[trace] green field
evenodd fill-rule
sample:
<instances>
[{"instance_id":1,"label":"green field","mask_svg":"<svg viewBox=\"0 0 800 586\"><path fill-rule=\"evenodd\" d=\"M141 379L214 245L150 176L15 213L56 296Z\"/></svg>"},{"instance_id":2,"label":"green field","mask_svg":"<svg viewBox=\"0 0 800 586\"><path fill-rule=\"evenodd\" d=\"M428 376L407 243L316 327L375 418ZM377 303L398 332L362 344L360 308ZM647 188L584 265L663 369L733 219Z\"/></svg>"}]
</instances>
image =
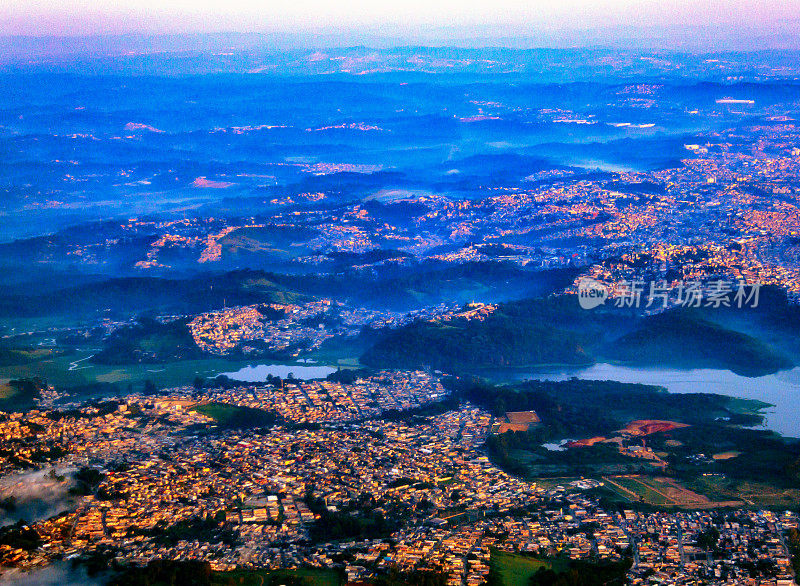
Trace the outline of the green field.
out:
<instances>
[{"instance_id":1,"label":"green field","mask_svg":"<svg viewBox=\"0 0 800 586\"><path fill-rule=\"evenodd\" d=\"M794 508L800 500L800 488L787 488L754 481L731 479L719 476L700 476L694 479L684 482L688 488L705 495L715 501L742 500L748 505L766 508Z\"/></svg>"},{"instance_id":2,"label":"green field","mask_svg":"<svg viewBox=\"0 0 800 586\"><path fill-rule=\"evenodd\" d=\"M9 411L14 410L17 404L23 405L18 396L18 391L8 384L9 379L2 379L0 382L0 411Z\"/></svg>"},{"instance_id":3,"label":"green field","mask_svg":"<svg viewBox=\"0 0 800 586\"><path fill-rule=\"evenodd\" d=\"M35 398L37 391L34 389L15 388L11 383L11 378L0 378L0 411L13 411L17 410L22 411L33 408Z\"/></svg>"},{"instance_id":4,"label":"green field","mask_svg":"<svg viewBox=\"0 0 800 586\"><path fill-rule=\"evenodd\" d=\"M8 384L9 380L7 379L0 383L0 400L12 398L15 393L16 395L16 390Z\"/></svg>"},{"instance_id":5,"label":"green field","mask_svg":"<svg viewBox=\"0 0 800 586\"><path fill-rule=\"evenodd\" d=\"M531 576L541 568L548 568L557 571L565 570L565 560L557 559L551 559L545 560L523 555L492 549L490 563L492 570L498 577L502 586L528 586Z\"/></svg>"},{"instance_id":6,"label":"green field","mask_svg":"<svg viewBox=\"0 0 800 586\"><path fill-rule=\"evenodd\" d=\"M543 477L529 478L530 482L534 482L540 487L546 489L555 489L557 486L568 487L570 482L583 479L578 476L566 476L564 477Z\"/></svg>"},{"instance_id":7,"label":"green field","mask_svg":"<svg viewBox=\"0 0 800 586\"><path fill-rule=\"evenodd\" d=\"M225 427L257 427L263 425L271 425L275 423L275 416L269 412L264 410L221 403L212 402L207 404L197 405L191 409L215 420L218 425Z\"/></svg>"},{"instance_id":8,"label":"green field","mask_svg":"<svg viewBox=\"0 0 800 586\"><path fill-rule=\"evenodd\" d=\"M671 505L675 503L645 484L633 478L619 477L614 477L613 482L632 492L639 497L642 501L652 505ZM618 490L613 484L608 484L611 489ZM624 496L630 498L630 495L624 492L619 492Z\"/></svg>"},{"instance_id":9,"label":"green field","mask_svg":"<svg viewBox=\"0 0 800 586\"><path fill-rule=\"evenodd\" d=\"M220 403L208 403L210 404L198 405L191 408L191 411L195 411L212 418L219 423L225 423L235 417L239 409L237 406Z\"/></svg>"},{"instance_id":10,"label":"green field","mask_svg":"<svg viewBox=\"0 0 800 586\"><path fill-rule=\"evenodd\" d=\"M195 377L212 378L222 372L234 371L260 361L256 360L246 361L212 357L195 360L185 360L154 364L103 365L89 363L90 352L77 352L75 354L18 365L0 367L0 380L39 377L58 387L65 388L99 382L118 383L124 393L129 382L137 390L146 380L150 380L160 388L192 384Z\"/></svg>"},{"instance_id":11,"label":"green field","mask_svg":"<svg viewBox=\"0 0 800 586\"><path fill-rule=\"evenodd\" d=\"M296 570L237 570L226 572L217 572L212 575L212 586L276 586L289 583L294 584L301 584L305 586L341 586L344 582L335 570L313 569L298 569Z\"/></svg>"}]
</instances>

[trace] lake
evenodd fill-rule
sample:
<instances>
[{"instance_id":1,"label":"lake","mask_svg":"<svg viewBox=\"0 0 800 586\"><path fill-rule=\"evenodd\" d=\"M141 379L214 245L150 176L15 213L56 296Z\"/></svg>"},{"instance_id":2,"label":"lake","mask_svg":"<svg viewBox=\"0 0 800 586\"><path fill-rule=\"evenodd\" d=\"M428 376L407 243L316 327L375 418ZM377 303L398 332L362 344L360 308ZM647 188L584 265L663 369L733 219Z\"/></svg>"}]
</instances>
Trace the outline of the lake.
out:
<instances>
[{"instance_id":1,"label":"lake","mask_svg":"<svg viewBox=\"0 0 800 586\"><path fill-rule=\"evenodd\" d=\"M286 378L290 372L294 378L305 380L320 378L324 378L338 369L333 367L320 365L312 366L277 364L262 364L247 366L233 372L229 372L217 373L239 381L250 382L261 382L265 381L268 375L277 376L281 378Z\"/></svg>"},{"instance_id":2,"label":"lake","mask_svg":"<svg viewBox=\"0 0 800 586\"><path fill-rule=\"evenodd\" d=\"M638 383L663 386L673 393L690 393L703 392L757 400L774 405L763 411L766 427L788 437L800 437L800 367L761 377L743 377L726 370L708 369L696 369L690 370L637 368L601 363L587 368L565 368L533 370L492 371L493 377L515 380L538 379L560 381L574 377L587 380L613 380L629 383Z\"/></svg>"}]
</instances>

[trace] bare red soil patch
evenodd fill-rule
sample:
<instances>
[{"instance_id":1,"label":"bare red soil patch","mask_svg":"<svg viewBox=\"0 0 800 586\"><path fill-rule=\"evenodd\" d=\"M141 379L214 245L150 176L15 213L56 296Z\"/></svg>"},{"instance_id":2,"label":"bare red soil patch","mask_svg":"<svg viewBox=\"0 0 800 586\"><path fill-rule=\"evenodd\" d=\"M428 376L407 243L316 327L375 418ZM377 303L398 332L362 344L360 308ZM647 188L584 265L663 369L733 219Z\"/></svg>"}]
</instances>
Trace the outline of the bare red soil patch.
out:
<instances>
[{"instance_id":1,"label":"bare red soil patch","mask_svg":"<svg viewBox=\"0 0 800 586\"><path fill-rule=\"evenodd\" d=\"M689 425L672 421L658 420L636 420L628 423L626 427L620 431L629 435L636 436L643 436L655 433L667 431L674 429L687 427Z\"/></svg>"}]
</instances>

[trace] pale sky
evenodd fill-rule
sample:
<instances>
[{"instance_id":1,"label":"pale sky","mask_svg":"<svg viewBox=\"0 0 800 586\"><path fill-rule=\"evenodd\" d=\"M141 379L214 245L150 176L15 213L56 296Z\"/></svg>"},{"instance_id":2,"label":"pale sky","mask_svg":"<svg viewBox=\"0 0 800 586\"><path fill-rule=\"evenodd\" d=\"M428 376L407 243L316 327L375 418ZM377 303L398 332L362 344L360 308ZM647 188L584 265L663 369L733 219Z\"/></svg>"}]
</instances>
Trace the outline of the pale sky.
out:
<instances>
[{"instance_id":1,"label":"pale sky","mask_svg":"<svg viewBox=\"0 0 800 586\"><path fill-rule=\"evenodd\" d=\"M424 32L428 27L475 27L502 35L528 30L571 31L613 27L627 27L644 29L695 26L724 29L734 34L738 28L765 33L795 30L800 23L800 0L414 0L266 0L138 0L126 2L103 0L0 0L0 34L43 35L78 35L131 33L234 32L284 32L373 29L394 36Z\"/></svg>"}]
</instances>

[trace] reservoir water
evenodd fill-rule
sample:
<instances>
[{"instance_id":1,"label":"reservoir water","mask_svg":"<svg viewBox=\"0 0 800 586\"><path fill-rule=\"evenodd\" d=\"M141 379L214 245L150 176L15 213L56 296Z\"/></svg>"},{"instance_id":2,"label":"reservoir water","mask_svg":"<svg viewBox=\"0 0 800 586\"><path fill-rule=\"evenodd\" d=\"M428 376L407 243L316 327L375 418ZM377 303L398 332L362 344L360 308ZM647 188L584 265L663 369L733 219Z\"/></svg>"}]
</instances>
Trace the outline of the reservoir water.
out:
<instances>
[{"instance_id":1,"label":"reservoir water","mask_svg":"<svg viewBox=\"0 0 800 586\"><path fill-rule=\"evenodd\" d=\"M265 381L268 375L277 376L281 378L286 378L291 373L294 378L305 380L323 378L337 370L333 367L317 365L313 366L277 364L261 364L259 365L247 366L233 372L228 372L218 373L236 380L247 382L261 382Z\"/></svg>"},{"instance_id":2,"label":"reservoir water","mask_svg":"<svg viewBox=\"0 0 800 586\"><path fill-rule=\"evenodd\" d=\"M586 368L518 369L507 369L483 373L497 380L515 380L538 379L560 381L574 377L587 380L607 380L663 386L671 393L694 393L703 392L757 400L771 404L762 412L765 416L765 427L788 437L800 437L800 367L761 377L744 377L726 370L710 369L681 370L677 369L628 367L604 363L599 363ZM233 379L248 382L263 382L270 375L286 378L290 373L297 379L306 380L325 377L335 371L335 367L320 365L259 364L244 367L236 371L220 373Z\"/></svg>"},{"instance_id":3,"label":"reservoir water","mask_svg":"<svg viewBox=\"0 0 800 586\"><path fill-rule=\"evenodd\" d=\"M587 380L613 380L630 383L638 383L663 386L671 393L694 393L703 392L759 400L773 405L763 411L767 428L789 437L800 437L800 367L761 377L743 377L726 370L708 369L681 370L675 369L653 369L630 367L602 363L586 368L575 369L567 368L533 370L495 371L491 373L493 378L511 380L537 379L560 381L574 377Z\"/></svg>"}]
</instances>

